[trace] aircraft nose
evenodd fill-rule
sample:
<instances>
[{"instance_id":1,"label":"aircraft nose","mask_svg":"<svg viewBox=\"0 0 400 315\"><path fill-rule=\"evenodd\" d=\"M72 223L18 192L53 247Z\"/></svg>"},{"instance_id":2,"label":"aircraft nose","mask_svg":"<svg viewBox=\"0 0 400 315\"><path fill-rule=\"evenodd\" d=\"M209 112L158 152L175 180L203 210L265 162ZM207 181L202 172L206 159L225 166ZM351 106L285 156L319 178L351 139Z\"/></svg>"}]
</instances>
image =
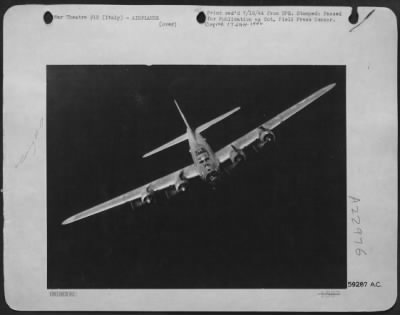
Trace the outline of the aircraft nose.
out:
<instances>
[{"instance_id":1,"label":"aircraft nose","mask_svg":"<svg viewBox=\"0 0 400 315\"><path fill-rule=\"evenodd\" d=\"M210 184L214 186L218 180L219 179L219 175L218 172L214 171L210 172L207 176L207 180Z\"/></svg>"}]
</instances>

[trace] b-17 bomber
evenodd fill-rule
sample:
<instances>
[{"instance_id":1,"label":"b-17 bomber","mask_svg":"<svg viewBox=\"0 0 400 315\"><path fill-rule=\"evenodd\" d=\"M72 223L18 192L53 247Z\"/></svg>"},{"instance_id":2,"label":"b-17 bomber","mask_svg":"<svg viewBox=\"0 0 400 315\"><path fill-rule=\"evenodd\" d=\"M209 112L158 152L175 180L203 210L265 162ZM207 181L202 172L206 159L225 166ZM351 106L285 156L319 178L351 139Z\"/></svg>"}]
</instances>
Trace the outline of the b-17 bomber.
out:
<instances>
[{"instance_id":1,"label":"b-17 bomber","mask_svg":"<svg viewBox=\"0 0 400 315\"><path fill-rule=\"evenodd\" d=\"M335 82L320 89L304 99L237 139L215 152L211 148L201 133L215 124L230 116L238 111L241 107L237 107L222 115L193 129L188 122L176 100L174 102L179 113L186 127L186 133L144 155L143 159L182 142L188 141L193 164L187 166L126 193L72 216L62 222L63 226L71 223L99 213L129 202L135 207L140 207L154 202L156 197L156 193L166 191L168 196L173 196L186 191L192 178L198 177L213 188L215 188L221 179L223 173L223 165L229 161L231 170L246 159L245 149L251 147L258 151L264 147L268 143L275 141L275 135L272 130L335 87Z\"/></svg>"}]
</instances>

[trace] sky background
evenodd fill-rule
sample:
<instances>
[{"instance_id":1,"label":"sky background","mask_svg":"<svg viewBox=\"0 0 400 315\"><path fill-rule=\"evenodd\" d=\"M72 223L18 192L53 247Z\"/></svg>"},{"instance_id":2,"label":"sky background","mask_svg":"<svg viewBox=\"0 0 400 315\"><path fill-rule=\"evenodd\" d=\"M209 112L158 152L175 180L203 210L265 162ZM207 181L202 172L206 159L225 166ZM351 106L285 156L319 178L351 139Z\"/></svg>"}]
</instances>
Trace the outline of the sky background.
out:
<instances>
[{"instance_id":1,"label":"sky background","mask_svg":"<svg viewBox=\"0 0 400 315\"><path fill-rule=\"evenodd\" d=\"M48 288L346 288L346 87L344 66L117 66L54 66L47 66L47 164ZM60 223L69 216L117 196L192 163L186 142L145 159L140 158L143 154L185 132L185 127L173 103L175 97L193 128L241 105L241 110L203 133L215 151L319 89L331 83L337 84L334 89L275 129L276 142L246 161L213 192L200 181L194 181L188 192L168 201L134 210L127 204L63 227Z\"/></svg>"}]
</instances>

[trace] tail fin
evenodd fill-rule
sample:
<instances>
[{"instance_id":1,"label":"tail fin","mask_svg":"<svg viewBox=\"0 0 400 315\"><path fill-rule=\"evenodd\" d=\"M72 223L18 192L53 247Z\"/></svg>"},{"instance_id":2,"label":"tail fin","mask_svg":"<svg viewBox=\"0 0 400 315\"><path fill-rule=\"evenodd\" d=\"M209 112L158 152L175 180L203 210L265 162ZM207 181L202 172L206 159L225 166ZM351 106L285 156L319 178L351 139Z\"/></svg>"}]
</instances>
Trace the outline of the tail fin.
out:
<instances>
[{"instance_id":1,"label":"tail fin","mask_svg":"<svg viewBox=\"0 0 400 315\"><path fill-rule=\"evenodd\" d=\"M174 102L184 122L187 128L187 129L191 130L191 128L186 119L179 106L176 100L174 98Z\"/></svg>"},{"instance_id":2,"label":"tail fin","mask_svg":"<svg viewBox=\"0 0 400 315\"><path fill-rule=\"evenodd\" d=\"M196 127L196 132L200 133L215 124L221 121L234 113L240 109L240 107L236 107L236 108L208 122L203 124L197 128Z\"/></svg>"}]
</instances>

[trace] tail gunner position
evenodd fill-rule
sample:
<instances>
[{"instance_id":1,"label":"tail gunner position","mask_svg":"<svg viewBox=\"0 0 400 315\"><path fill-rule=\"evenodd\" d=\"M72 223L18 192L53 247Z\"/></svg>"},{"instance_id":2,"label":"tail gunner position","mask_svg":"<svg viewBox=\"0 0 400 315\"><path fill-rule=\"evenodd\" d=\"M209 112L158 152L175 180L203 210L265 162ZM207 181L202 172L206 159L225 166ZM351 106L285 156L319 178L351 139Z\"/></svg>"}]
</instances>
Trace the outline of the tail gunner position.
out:
<instances>
[{"instance_id":1,"label":"tail gunner position","mask_svg":"<svg viewBox=\"0 0 400 315\"><path fill-rule=\"evenodd\" d=\"M172 195L183 192L187 189L190 178L199 177L214 187L221 175L221 164L229 160L233 168L246 157L244 150L250 146L254 147L257 151L269 142L275 140L275 136L272 130L286 120L316 100L335 87L335 82L317 91L301 101L264 123L234 141L216 152L213 151L200 133L236 112L240 107L234 109L204 124L193 130L188 123L177 102L174 100L176 106L187 128L186 133L144 155L144 158L159 152L184 141L188 140L193 163L179 170L110 200L74 215L62 222L65 225L104 211L125 203L131 202L137 207L152 203L155 198L155 193L163 190L173 192Z\"/></svg>"}]
</instances>

